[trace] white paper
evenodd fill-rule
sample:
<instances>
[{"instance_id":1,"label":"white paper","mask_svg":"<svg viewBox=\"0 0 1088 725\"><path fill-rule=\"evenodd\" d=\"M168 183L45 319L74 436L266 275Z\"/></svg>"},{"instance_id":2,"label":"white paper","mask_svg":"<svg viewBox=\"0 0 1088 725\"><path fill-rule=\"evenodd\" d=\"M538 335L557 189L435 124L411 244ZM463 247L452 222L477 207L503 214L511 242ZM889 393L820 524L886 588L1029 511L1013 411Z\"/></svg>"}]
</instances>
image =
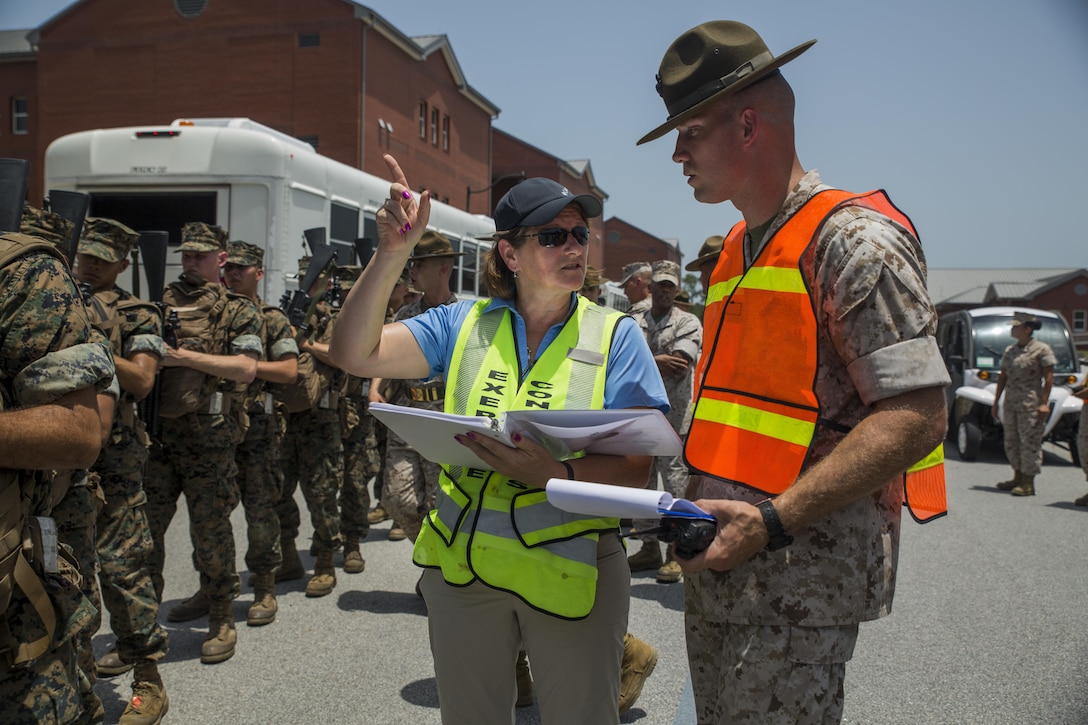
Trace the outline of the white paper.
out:
<instances>
[{"instance_id":1,"label":"white paper","mask_svg":"<svg viewBox=\"0 0 1088 725\"><path fill-rule=\"evenodd\" d=\"M512 446L511 435L517 432L540 443L558 460L569 458L582 451L606 455L678 455L682 450L682 443L661 412L654 409L640 409L511 411L495 419L479 416L465 416L381 403L372 403L368 410L427 459L440 464L488 469L485 463L454 439L455 435L472 432Z\"/></svg>"},{"instance_id":2,"label":"white paper","mask_svg":"<svg viewBox=\"0 0 1088 725\"><path fill-rule=\"evenodd\" d=\"M657 518L663 515L674 515L698 517L711 517L708 513L685 499L674 499L669 492L553 478L547 482L546 492L549 503L562 510L586 515L625 518Z\"/></svg>"}]
</instances>

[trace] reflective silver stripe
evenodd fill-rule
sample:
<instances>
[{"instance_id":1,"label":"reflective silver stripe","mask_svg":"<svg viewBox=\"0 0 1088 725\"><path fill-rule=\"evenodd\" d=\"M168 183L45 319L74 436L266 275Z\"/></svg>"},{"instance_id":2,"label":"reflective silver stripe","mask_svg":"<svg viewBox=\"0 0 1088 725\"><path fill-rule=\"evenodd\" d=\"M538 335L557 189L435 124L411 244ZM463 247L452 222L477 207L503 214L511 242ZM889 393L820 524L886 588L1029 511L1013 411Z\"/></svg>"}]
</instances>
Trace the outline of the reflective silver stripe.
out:
<instances>
[{"instance_id":1,"label":"reflective silver stripe","mask_svg":"<svg viewBox=\"0 0 1088 725\"><path fill-rule=\"evenodd\" d=\"M486 304L486 300L477 303L477 308L469 315L477 317L460 356L458 375L454 388L454 412L463 413L467 410L469 398L473 390L476 378L480 371L490 347L505 316L504 310L498 310L491 314L481 314L482 306Z\"/></svg>"},{"instance_id":2,"label":"reflective silver stripe","mask_svg":"<svg viewBox=\"0 0 1088 725\"><path fill-rule=\"evenodd\" d=\"M570 530L571 526L577 527L580 522L597 522L597 525L588 525L587 530L596 530L601 528L599 517L570 513L557 508L543 498L539 501L529 505L518 505L519 498L514 500L513 516L522 537L529 543L535 543L534 539L547 538L543 532L564 527L563 535L568 536L575 532Z\"/></svg>"},{"instance_id":3,"label":"reflective silver stripe","mask_svg":"<svg viewBox=\"0 0 1088 725\"><path fill-rule=\"evenodd\" d=\"M608 321L608 313L595 305L585 307L582 315L577 346L568 353L568 357L571 361L571 372L567 388L565 409L588 409L592 407L594 390L599 367L604 364L604 356L601 352L604 341L605 328Z\"/></svg>"},{"instance_id":4,"label":"reflective silver stripe","mask_svg":"<svg viewBox=\"0 0 1088 725\"><path fill-rule=\"evenodd\" d=\"M597 550L597 542L590 538L579 536L569 540L557 541L542 545L542 548L559 557L590 566L596 566ZM512 520L509 513L504 511L485 510L481 510L476 529L476 533L481 533L516 542L519 540L512 524Z\"/></svg>"}]
</instances>

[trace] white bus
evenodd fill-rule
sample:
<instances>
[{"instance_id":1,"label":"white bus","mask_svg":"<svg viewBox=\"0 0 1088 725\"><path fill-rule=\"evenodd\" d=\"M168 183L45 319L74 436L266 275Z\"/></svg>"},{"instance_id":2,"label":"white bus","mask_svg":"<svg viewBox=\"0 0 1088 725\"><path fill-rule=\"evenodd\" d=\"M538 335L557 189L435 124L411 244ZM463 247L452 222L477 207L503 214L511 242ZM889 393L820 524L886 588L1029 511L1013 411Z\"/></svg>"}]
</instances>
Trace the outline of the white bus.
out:
<instances>
[{"instance_id":1,"label":"white bus","mask_svg":"<svg viewBox=\"0 0 1088 725\"><path fill-rule=\"evenodd\" d=\"M320 155L309 144L245 118L176 119L172 124L91 130L63 136L50 143L45 156L45 188L85 192L90 195L90 215L116 219L139 231L167 231L171 253L180 243L180 228L189 221L205 221L229 230L231 240L244 240L266 248L263 299L276 304L285 290L295 287L299 258L308 254L303 239L303 230L323 226L342 263L354 263L355 239L377 239L375 213L388 195L389 181ZM475 238L495 231L493 219L434 202L429 227L448 237L456 251L464 251L450 285L465 298L483 296L479 272L482 253L491 245ZM165 281L173 281L181 272L179 255L168 254ZM144 276L139 289L148 290Z\"/></svg>"}]
</instances>

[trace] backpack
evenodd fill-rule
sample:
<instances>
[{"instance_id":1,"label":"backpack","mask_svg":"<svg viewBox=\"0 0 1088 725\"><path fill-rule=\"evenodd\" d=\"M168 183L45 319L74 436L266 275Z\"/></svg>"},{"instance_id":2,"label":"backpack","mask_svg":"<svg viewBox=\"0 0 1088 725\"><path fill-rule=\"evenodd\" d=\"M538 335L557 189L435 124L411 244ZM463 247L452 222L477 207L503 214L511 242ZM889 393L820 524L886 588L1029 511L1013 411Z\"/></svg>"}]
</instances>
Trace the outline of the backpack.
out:
<instances>
[{"instance_id":1,"label":"backpack","mask_svg":"<svg viewBox=\"0 0 1088 725\"><path fill-rule=\"evenodd\" d=\"M168 286L164 294L164 300L169 306L164 337L168 345L204 353L222 354L227 346L227 329L222 318L228 302L228 291L220 285L204 283L184 275L181 280ZM220 383L220 379L186 367L167 367L160 371L160 392L159 415L164 418L177 418L190 413L209 412L209 404Z\"/></svg>"},{"instance_id":2,"label":"backpack","mask_svg":"<svg viewBox=\"0 0 1088 725\"><path fill-rule=\"evenodd\" d=\"M6 675L8 667L32 661L51 649L58 622L57 612L45 588L46 542L51 541L51 548L56 545L56 528L51 519L32 516L35 489L42 484L41 473L0 468L0 654L0 678ZM40 618L44 629L43 635L30 642L17 642L9 631L4 619L16 588L20 590ZM63 261L63 257L54 246L42 240L22 234L0 234L0 269L31 251L45 252ZM11 401L6 381L0 387L0 411L8 407Z\"/></svg>"}]
</instances>

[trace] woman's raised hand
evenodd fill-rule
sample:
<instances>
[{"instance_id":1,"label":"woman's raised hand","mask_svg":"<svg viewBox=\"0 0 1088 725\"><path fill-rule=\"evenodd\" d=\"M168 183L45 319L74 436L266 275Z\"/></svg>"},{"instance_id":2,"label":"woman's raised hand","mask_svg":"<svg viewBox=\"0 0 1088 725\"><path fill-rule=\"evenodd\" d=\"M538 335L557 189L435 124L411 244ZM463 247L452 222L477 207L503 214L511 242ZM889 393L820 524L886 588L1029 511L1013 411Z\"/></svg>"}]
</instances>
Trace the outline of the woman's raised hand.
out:
<instances>
[{"instance_id":1,"label":"woman's raised hand","mask_svg":"<svg viewBox=\"0 0 1088 725\"><path fill-rule=\"evenodd\" d=\"M421 192L417 201L411 191L404 174L396 160L387 153L383 158L389 168L393 181L390 187L390 195L378 211L376 215L380 248L396 251L412 250L419 240L429 221L430 207L430 191Z\"/></svg>"}]
</instances>

